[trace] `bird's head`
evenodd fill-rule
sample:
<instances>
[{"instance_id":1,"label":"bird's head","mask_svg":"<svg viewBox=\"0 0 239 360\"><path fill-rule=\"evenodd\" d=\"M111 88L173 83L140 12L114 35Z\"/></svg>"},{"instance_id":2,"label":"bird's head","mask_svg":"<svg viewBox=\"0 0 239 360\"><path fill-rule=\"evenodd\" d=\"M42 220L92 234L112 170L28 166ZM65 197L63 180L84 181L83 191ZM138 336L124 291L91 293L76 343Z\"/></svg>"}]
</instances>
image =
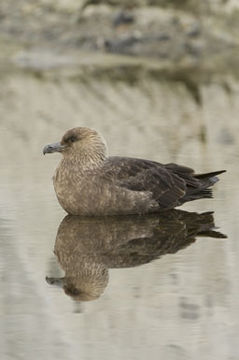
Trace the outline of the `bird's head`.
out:
<instances>
[{"instance_id":1,"label":"bird's head","mask_svg":"<svg viewBox=\"0 0 239 360\"><path fill-rule=\"evenodd\" d=\"M67 156L76 158L79 157L93 157L103 159L107 156L107 148L106 144L104 140L95 130L83 127L77 127L67 131L62 138L60 142L55 143L47 145L43 148L43 154L49 153L60 152L64 157L68 157Z\"/></svg>"}]
</instances>

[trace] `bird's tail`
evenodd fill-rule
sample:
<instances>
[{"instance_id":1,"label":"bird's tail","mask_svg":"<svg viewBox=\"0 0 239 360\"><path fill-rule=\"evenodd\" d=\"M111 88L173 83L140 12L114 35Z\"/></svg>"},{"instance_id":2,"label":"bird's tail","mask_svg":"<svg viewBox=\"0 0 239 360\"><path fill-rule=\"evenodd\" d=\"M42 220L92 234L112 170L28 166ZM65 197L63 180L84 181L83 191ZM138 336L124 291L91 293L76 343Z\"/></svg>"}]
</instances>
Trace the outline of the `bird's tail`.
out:
<instances>
[{"instance_id":1,"label":"bird's tail","mask_svg":"<svg viewBox=\"0 0 239 360\"><path fill-rule=\"evenodd\" d=\"M187 201L191 201L203 198L212 198L213 196L212 190L211 187L220 179L216 176L218 175L225 172L227 170L222 170L213 172L201 174L195 174L194 176L198 181L198 185L195 187L189 187L186 193L184 199L183 197L184 202Z\"/></svg>"},{"instance_id":2,"label":"bird's tail","mask_svg":"<svg viewBox=\"0 0 239 360\"><path fill-rule=\"evenodd\" d=\"M211 173L197 174L193 176L198 179L208 187L209 187L215 184L220 179L216 176L222 173L226 172L226 170L219 170L221 171L209 172Z\"/></svg>"}]
</instances>

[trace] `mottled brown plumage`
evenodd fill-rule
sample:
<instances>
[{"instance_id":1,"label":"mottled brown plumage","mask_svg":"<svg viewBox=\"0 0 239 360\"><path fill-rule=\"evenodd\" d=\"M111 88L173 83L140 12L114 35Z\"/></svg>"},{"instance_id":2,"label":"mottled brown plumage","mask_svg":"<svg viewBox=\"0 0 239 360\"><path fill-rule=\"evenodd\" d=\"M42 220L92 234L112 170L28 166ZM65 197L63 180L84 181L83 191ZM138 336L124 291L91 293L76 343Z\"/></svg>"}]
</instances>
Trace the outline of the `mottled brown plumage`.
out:
<instances>
[{"instance_id":1,"label":"mottled brown plumage","mask_svg":"<svg viewBox=\"0 0 239 360\"><path fill-rule=\"evenodd\" d=\"M154 161L123 157L108 157L106 144L102 137L95 131L87 128L79 127L67 131L60 143L53 144L45 146L43 153L61 152L63 157L54 175L54 185L57 197L61 206L71 215L88 215L92 216L134 214L141 214L157 212L161 210L170 209L192 200L212 197L211 186L218 181L217 175L225 171L221 171L196 175L192 169L174 164L161 164Z\"/></svg>"},{"instance_id":2,"label":"mottled brown plumage","mask_svg":"<svg viewBox=\"0 0 239 360\"><path fill-rule=\"evenodd\" d=\"M225 236L213 230L214 222L212 213L197 214L178 210L171 210L163 213L143 216L134 215L130 216L100 217L95 218L72 216L66 216L61 223L57 233L54 251L65 274L64 278L47 278L48 283L62 286L66 294L71 296L74 300L87 301L97 299L104 291L108 283L110 268L122 268L139 266L150 262L163 255L175 253L194 242L196 236L203 236L224 238Z\"/></svg>"}]
</instances>

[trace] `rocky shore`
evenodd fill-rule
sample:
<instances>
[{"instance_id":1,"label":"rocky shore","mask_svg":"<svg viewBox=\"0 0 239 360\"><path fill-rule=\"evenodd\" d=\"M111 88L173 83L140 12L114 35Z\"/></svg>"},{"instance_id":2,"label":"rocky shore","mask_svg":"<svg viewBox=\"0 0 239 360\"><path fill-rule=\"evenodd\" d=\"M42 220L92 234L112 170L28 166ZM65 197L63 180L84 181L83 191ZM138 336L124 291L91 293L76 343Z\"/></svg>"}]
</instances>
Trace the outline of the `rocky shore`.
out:
<instances>
[{"instance_id":1,"label":"rocky shore","mask_svg":"<svg viewBox=\"0 0 239 360\"><path fill-rule=\"evenodd\" d=\"M115 0L107 1L88 1L40 0L32 2L25 0L16 1L12 0L6 1L0 0L0 40L2 51L2 61L5 57L13 59L16 64L27 67L37 62L43 66L47 63L53 66L61 66L72 62L72 54L78 54L77 58L81 61L81 54L89 54L88 58L94 57L98 54L98 59L102 59L102 55L113 54L124 56L121 58L117 57L117 66L121 63L121 59L127 57L130 64L134 63L138 66L139 59L148 59L153 62L157 62L159 66L174 70L180 68L206 68L214 72L216 68L219 72L226 68L237 73L237 65L239 18L239 4L235 1L205 1L201 3L193 0L169 1L160 0L156 1L119 1ZM92 59L88 62L92 66Z\"/></svg>"}]
</instances>

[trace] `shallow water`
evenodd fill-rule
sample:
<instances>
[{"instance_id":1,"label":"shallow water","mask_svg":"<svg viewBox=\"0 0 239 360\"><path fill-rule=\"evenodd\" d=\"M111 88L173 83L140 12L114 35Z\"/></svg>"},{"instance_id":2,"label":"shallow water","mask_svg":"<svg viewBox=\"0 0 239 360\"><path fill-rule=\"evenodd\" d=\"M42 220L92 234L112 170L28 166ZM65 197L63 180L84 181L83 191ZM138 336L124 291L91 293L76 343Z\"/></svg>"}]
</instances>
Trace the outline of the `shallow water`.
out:
<instances>
[{"instance_id":1,"label":"shallow water","mask_svg":"<svg viewBox=\"0 0 239 360\"><path fill-rule=\"evenodd\" d=\"M37 76L30 72L13 71L5 75L0 86L1 107L0 112L0 132L1 136L0 153L1 168L0 187L0 230L1 322L0 351L1 359L139 359L161 359L173 360L198 359L237 360L239 356L238 342L239 322L238 298L239 284L237 261L239 254L239 247L237 242L239 206L238 189L238 135L239 85L232 79L216 80L200 86L200 105L182 83L143 77L135 84L91 77L85 83L58 73L58 78ZM78 264L83 264L85 259L91 264L89 259L103 257L98 263L107 263L109 279L104 279L94 301L78 301L66 294L61 287L49 283L64 276L64 272L58 262L60 253L53 253L58 228L65 214L58 204L54 194L51 177L60 155L42 156L42 147L47 143L57 141L65 130L76 125L84 125L98 129L107 140L111 153L150 158L163 162L173 161L193 167L199 171L228 169L216 186L213 200L202 200L185 205L182 209L192 212L214 211L215 224L228 238L213 238L208 234L188 240L184 220L176 219L162 224L165 244L184 242L175 250L161 252L162 237L152 237L153 229L158 229L157 219L137 221L125 218L126 223L109 225L99 220L99 224L80 225L79 235L87 249L85 253L80 246ZM93 254L88 247L87 235L91 244L94 240L99 249L106 243L105 254ZM125 257L118 258L119 253L128 255L128 247L135 262L124 265ZM71 277L79 270L70 269ZM148 250L147 238L153 246ZM118 242L123 246L118 249Z\"/></svg>"}]
</instances>

